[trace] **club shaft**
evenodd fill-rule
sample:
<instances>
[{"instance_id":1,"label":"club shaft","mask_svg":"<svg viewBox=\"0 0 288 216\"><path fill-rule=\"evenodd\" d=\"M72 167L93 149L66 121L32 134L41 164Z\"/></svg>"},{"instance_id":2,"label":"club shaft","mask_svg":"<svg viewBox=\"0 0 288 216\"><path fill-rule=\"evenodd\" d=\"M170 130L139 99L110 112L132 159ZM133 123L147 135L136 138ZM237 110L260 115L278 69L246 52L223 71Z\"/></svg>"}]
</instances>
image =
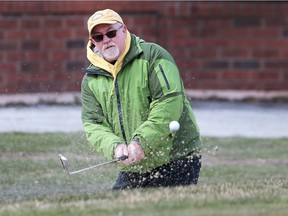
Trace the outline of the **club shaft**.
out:
<instances>
[{"instance_id":1,"label":"club shaft","mask_svg":"<svg viewBox=\"0 0 288 216\"><path fill-rule=\"evenodd\" d=\"M95 165L85 168L75 171L67 172L70 174L76 174L80 172L81 172L94 168L104 165L111 163L116 162L120 160L119 158L115 159L114 159L110 161L105 162Z\"/></svg>"}]
</instances>

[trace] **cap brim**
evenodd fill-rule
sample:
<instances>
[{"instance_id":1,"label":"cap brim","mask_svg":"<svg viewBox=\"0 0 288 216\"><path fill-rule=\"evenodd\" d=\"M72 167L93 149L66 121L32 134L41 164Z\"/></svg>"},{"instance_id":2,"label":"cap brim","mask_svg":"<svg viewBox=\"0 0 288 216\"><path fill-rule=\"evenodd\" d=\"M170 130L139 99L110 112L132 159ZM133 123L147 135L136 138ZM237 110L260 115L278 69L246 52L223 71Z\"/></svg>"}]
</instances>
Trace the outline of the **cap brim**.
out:
<instances>
[{"instance_id":1,"label":"cap brim","mask_svg":"<svg viewBox=\"0 0 288 216\"><path fill-rule=\"evenodd\" d=\"M91 32L93 29L94 28L98 25L103 24L114 24L118 22L119 21L105 21L101 22L96 22L91 25L89 32L90 35L91 33Z\"/></svg>"}]
</instances>

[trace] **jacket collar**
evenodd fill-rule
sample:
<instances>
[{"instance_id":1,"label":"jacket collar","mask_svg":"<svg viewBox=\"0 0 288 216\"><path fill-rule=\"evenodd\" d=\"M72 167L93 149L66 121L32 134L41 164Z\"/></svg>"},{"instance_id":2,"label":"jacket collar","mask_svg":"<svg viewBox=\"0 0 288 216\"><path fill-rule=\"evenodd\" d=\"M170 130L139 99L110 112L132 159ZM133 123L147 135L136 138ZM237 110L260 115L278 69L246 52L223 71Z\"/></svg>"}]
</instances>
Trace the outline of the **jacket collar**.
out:
<instances>
[{"instance_id":1,"label":"jacket collar","mask_svg":"<svg viewBox=\"0 0 288 216\"><path fill-rule=\"evenodd\" d=\"M117 59L117 61L115 65L118 69L114 77L111 70L111 66L114 66L103 59L93 52L91 48L91 44L89 41L86 48L87 50L87 57L90 62L91 62L90 66L86 69L85 68L84 73L89 74L99 75L103 75L116 78L116 77L118 73L121 69L123 67L132 60L142 53L143 51L140 45L140 43L146 42L135 35L128 32L127 32L129 36L129 43L126 42L126 47L124 53L124 54L119 57L119 63ZM116 65L117 63L118 62L118 65Z\"/></svg>"}]
</instances>

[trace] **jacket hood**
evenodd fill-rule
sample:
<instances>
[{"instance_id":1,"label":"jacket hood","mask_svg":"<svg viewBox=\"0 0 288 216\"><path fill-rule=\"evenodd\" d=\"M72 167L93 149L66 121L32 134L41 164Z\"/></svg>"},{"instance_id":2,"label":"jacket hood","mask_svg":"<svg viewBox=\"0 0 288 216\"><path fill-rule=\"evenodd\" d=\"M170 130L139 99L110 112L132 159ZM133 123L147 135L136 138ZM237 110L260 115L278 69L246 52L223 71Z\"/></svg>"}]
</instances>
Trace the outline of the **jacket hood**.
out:
<instances>
[{"instance_id":1,"label":"jacket hood","mask_svg":"<svg viewBox=\"0 0 288 216\"><path fill-rule=\"evenodd\" d=\"M93 45L89 40L86 47L87 53L87 57L91 64L103 69L110 73L113 77L115 79L118 73L121 69L123 62L123 60L125 56L129 50L131 42L131 36L128 30L127 31L127 32L125 40L125 46L124 50L117 60L114 65L106 61L105 59L101 57L96 53L92 50Z\"/></svg>"}]
</instances>

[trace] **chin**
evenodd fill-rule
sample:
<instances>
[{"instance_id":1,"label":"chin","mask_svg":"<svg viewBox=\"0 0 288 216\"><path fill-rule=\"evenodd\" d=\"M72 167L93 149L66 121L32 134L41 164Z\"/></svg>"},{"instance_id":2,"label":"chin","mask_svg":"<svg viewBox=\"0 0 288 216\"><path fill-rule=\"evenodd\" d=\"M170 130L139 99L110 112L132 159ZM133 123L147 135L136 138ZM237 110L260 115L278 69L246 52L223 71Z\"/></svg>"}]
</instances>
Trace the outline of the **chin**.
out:
<instances>
[{"instance_id":1,"label":"chin","mask_svg":"<svg viewBox=\"0 0 288 216\"><path fill-rule=\"evenodd\" d=\"M119 55L115 56L103 55L105 60L109 62L116 61L119 57Z\"/></svg>"},{"instance_id":2,"label":"chin","mask_svg":"<svg viewBox=\"0 0 288 216\"><path fill-rule=\"evenodd\" d=\"M120 54L120 52L118 48L116 47L111 47L113 48L106 49L103 53L103 57L104 57L106 61L111 62L111 61L115 61L119 58Z\"/></svg>"},{"instance_id":3,"label":"chin","mask_svg":"<svg viewBox=\"0 0 288 216\"><path fill-rule=\"evenodd\" d=\"M104 59L109 62L116 61L118 58L118 56L116 57L111 58L111 57L104 56Z\"/></svg>"}]
</instances>

